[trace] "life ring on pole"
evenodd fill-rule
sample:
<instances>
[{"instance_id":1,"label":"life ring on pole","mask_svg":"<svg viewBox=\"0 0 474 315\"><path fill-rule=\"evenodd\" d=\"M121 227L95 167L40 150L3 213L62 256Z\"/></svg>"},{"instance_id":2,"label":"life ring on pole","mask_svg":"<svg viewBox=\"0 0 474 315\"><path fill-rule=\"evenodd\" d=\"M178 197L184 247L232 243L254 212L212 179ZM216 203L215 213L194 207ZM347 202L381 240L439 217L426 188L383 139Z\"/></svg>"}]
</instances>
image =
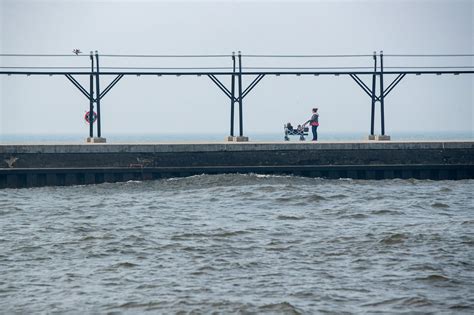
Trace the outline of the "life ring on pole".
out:
<instances>
[{"instance_id":1,"label":"life ring on pole","mask_svg":"<svg viewBox=\"0 0 474 315\"><path fill-rule=\"evenodd\" d=\"M91 122L90 111L86 112L86 113L84 117L85 121L90 124ZM93 111L92 114L92 123L95 123L97 119L97 113Z\"/></svg>"}]
</instances>

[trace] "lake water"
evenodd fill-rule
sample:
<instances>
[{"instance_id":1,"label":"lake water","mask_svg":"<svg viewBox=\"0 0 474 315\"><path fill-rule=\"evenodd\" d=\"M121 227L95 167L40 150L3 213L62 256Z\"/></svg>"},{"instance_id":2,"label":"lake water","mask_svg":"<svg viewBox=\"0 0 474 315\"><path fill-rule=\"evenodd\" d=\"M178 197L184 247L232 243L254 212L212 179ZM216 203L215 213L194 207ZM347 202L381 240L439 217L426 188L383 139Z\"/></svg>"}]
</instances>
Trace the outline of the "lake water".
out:
<instances>
[{"instance_id":1,"label":"lake water","mask_svg":"<svg viewBox=\"0 0 474 315\"><path fill-rule=\"evenodd\" d=\"M50 187L0 191L0 313L97 313L126 314L146 313L265 313L269 314L358 313L445 313L474 314L474 211L473 202L474 180L450 181L392 180L331 180L298 177L229 174L225 175L205 175L149 181L65 187Z\"/></svg>"}]
</instances>

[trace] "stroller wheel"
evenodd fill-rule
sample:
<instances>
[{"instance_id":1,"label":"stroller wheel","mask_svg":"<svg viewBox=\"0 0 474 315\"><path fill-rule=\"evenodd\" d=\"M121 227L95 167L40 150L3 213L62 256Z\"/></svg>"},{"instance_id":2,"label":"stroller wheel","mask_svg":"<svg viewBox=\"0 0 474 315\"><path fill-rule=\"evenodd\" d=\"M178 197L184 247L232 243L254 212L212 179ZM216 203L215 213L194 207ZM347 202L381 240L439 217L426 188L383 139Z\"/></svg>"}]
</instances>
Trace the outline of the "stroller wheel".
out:
<instances>
[{"instance_id":1,"label":"stroller wheel","mask_svg":"<svg viewBox=\"0 0 474 315\"><path fill-rule=\"evenodd\" d=\"M305 140L304 136L300 136L300 141L304 141Z\"/></svg>"},{"instance_id":2,"label":"stroller wheel","mask_svg":"<svg viewBox=\"0 0 474 315\"><path fill-rule=\"evenodd\" d=\"M284 139L285 141L289 141L289 137L287 136L285 136Z\"/></svg>"}]
</instances>

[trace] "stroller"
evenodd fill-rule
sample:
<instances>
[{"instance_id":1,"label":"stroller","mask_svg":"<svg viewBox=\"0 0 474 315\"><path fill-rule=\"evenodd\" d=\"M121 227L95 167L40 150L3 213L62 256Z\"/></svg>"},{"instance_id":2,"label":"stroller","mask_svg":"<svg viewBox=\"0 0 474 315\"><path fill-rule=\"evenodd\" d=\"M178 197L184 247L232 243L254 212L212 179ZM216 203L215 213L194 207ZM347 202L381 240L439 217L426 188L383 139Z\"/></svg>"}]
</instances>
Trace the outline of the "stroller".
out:
<instances>
[{"instance_id":1,"label":"stroller","mask_svg":"<svg viewBox=\"0 0 474 315\"><path fill-rule=\"evenodd\" d=\"M285 141L289 141L290 140L289 136L297 136L301 137L299 139L300 141L304 141L306 136L308 135L309 128L307 127L303 127L300 125L299 124L297 128L295 128L290 124L292 123L288 123L284 125L284 130L285 134L284 139Z\"/></svg>"}]
</instances>

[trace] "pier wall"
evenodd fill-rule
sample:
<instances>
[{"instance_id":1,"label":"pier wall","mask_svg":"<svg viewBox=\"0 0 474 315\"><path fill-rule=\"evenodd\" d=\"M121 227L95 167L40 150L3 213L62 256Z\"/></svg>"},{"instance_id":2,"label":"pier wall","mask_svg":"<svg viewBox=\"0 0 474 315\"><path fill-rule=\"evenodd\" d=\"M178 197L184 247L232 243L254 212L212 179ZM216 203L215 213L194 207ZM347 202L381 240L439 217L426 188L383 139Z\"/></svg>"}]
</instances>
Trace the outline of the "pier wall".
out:
<instances>
[{"instance_id":1,"label":"pier wall","mask_svg":"<svg viewBox=\"0 0 474 315\"><path fill-rule=\"evenodd\" d=\"M463 179L474 178L474 141L446 141L444 142L359 142L337 143L198 143L176 144L109 144L45 145L0 145L0 188L14 188L44 186L88 184L134 180L145 180L201 174L237 173L286 174L312 177L368 179L409 178L440 180L445 179Z\"/></svg>"}]
</instances>

